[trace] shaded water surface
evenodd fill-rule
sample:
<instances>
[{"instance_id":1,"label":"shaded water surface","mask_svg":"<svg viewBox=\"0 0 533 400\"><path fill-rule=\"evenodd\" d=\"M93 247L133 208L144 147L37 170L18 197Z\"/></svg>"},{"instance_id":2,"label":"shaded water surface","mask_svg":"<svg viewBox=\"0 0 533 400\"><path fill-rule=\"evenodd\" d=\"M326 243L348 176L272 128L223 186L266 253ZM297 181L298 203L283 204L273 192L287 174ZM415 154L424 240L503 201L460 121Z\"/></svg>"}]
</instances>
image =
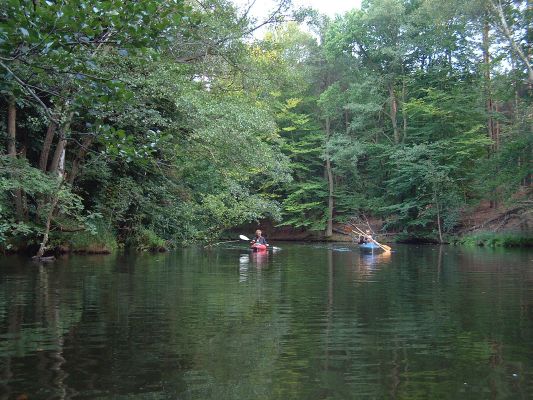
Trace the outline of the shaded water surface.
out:
<instances>
[{"instance_id":1,"label":"shaded water surface","mask_svg":"<svg viewBox=\"0 0 533 400\"><path fill-rule=\"evenodd\" d=\"M364 255L347 245L280 244L284 249L269 256L253 254L237 247L211 250L185 249L171 254L91 257L75 255L41 267L18 257L0 257L0 399L15 399L23 393L30 399L465 399L532 399L533 389L533 252L435 247L397 246L393 255Z\"/></svg>"}]
</instances>

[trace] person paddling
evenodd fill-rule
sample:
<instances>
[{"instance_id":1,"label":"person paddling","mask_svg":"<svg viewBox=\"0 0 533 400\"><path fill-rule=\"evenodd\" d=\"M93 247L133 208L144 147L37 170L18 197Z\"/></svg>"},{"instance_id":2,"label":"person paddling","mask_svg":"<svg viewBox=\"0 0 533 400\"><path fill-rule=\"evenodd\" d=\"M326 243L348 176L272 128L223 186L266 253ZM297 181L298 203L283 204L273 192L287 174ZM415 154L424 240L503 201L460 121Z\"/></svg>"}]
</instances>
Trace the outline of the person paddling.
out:
<instances>
[{"instance_id":1,"label":"person paddling","mask_svg":"<svg viewBox=\"0 0 533 400\"><path fill-rule=\"evenodd\" d=\"M256 230L254 239L251 242L252 245L257 244L269 246L269 245L266 240L265 237L262 236L262 231L258 229L259 230Z\"/></svg>"},{"instance_id":2,"label":"person paddling","mask_svg":"<svg viewBox=\"0 0 533 400\"><path fill-rule=\"evenodd\" d=\"M369 243L373 243L374 241L371 234L370 230L366 230L365 235L359 235L359 244Z\"/></svg>"}]
</instances>

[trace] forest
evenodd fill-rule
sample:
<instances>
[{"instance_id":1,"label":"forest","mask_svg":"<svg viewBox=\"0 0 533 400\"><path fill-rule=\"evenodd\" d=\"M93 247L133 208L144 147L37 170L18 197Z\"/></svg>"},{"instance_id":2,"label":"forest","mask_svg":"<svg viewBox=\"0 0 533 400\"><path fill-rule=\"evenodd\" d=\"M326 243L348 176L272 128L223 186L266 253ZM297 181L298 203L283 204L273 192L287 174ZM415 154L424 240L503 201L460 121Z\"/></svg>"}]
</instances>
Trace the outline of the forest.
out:
<instances>
[{"instance_id":1,"label":"forest","mask_svg":"<svg viewBox=\"0 0 533 400\"><path fill-rule=\"evenodd\" d=\"M383 231L446 242L464 226L464 217L483 201L492 208L519 207L531 211L531 164L533 145L533 3L529 0L363 0L361 7L330 19L314 10L293 7L288 0L280 0L270 14L260 18L227 0L68 0L1 0L0 17L0 248L4 252L29 250L41 256L54 247L69 251L108 251L122 246L151 251L193 243L214 241L227 231L247 223L269 220L276 226L320 232L326 239L332 236L335 226L362 214L383 220Z\"/></svg>"}]
</instances>

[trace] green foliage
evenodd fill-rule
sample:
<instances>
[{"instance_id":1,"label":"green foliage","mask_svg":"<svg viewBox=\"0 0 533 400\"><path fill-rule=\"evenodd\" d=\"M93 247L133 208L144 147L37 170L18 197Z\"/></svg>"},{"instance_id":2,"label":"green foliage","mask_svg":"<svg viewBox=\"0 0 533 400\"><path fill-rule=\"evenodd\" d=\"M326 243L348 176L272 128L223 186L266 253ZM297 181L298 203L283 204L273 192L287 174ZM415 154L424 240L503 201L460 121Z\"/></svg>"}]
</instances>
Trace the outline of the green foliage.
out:
<instances>
[{"instance_id":1,"label":"green foliage","mask_svg":"<svg viewBox=\"0 0 533 400\"><path fill-rule=\"evenodd\" d=\"M396 229L410 230L409 228L423 229L435 222L438 217L437 213L443 213L442 218L446 227L453 228L458 208L460 204L460 197L454 191L453 167L448 164L440 163L438 158L440 147L436 145L425 145L421 144L410 147L393 149L387 161L392 164L391 169L392 173L390 179L386 181L388 196L394 203L384 207L380 211L392 214L396 216L394 223Z\"/></svg>"},{"instance_id":2,"label":"green foliage","mask_svg":"<svg viewBox=\"0 0 533 400\"><path fill-rule=\"evenodd\" d=\"M529 236L521 234L506 233L502 234L495 233L486 232L482 233L473 234L461 237L458 241L459 244L470 246L500 247L533 247L533 236Z\"/></svg>"},{"instance_id":3,"label":"green foliage","mask_svg":"<svg viewBox=\"0 0 533 400\"><path fill-rule=\"evenodd\" d=\"M0 155L0 193L4 202L8 203L9 192L18 189L24 190L26 194L34 198L40 195L50 195L58 188L58 184L57 180L35 168L31 167L26 160L13 158L5 155Z\"/></svg>"},{"instance_id":4,"label":"green foliage","mask_svg":"<svg viewBox=\"0 0 533 400\"><path fill-rule=\"evenodd\" d=\"M179 1L150 0L139 2L77 0L69 2L6 1L0 16L1 93L0 112L7 117L8 102L16 101L16 157L0 156L0 244L38 240L50 214L53 237L63 224L88 230L77 237L77 249L92 242L95 232L141 249L155 249L198 240L210 240L229 228L268 217L280 224L315 230L325 229L328 218L329 189L324 167L330 164L333 175L334 220L341 222L362 211L385 218L385 227L413 235L432 235L450 232L459 224L461 210L482 199L505 201L530 182L531 128L531 93L523 83L527 77L523 63L509 52L509 38L500 35L497 20L482 2L381 0L364 1L361 8L334 19L314 18L313 30L320 36L320 41L293 22L276 26L259 41L244 40L251 30L251 21L225 0L210 0L201 4ZM503 4L516 44L531 42L521 36L529 24L519 11L524 1ZM61 138L66 139L65 180L59 179L56 171L40 170L40 157L50 149L48 168ZM491 63L483 59L483 46L469 38L481 36L486 23L490 23ZM58 125L51 148L44 148L45 133L52 122ZM14 211L15 199L21 200L26 209ZM1 121L1 136L7 135L7 121Z\"/></svg>"},{"instance_id":5,"label":"green foliage","mask_svg":"<svg viewBox=\"0 0 533 400\"><path fill-rule=\"evenodd\" d=\"M332 119L337 118L342 116L341 111L343 106L346 102L345 98L344 93L341 89L340 84L336 82L325 89L320 95L317 101L317 104L321 112L322 118L327 118Z\"/></svg>"},{"instance_id":6,"label":"green foliage","mask_svg":"<svg viewBox=\"0 0 533 400\"><path fill-rule=\"evenodd\" d=\"M241 223L256 221L261 218L266 217L276 220L280 220L279 209L275 204L259 195L253 195L236 186L231 189L229 193L211 194L204 197L201 204L204 226L210 226L214 229L217 234L231 227L240 225Z\"/></svg>"},{"instance_id":7,"label":"green foliage","mask_svg":"<svg viewBox=\"0 0 533 400\"><path fill-rule=\"evenodd\" d=\"M484 160L477 165L475 172L479 178L476 184L476 190L482 197L501 202L510 202L514 193L516 193L517 189L527 182L531 173L531 166L525 161L531 159L531 152L533 148L533 135L530 130L533 122L533 116L530 105L529 108L520 110L515 121L510 126L505 126L502 135L502 142L498 151L491 158Z\"/></svg>"},{"instance_id":8,"label":"green foliage","mask_svg":"<svg viewBox=\"0 0 533 400\"><path fill-rule=\"evenodd\" d=\"M25 3L18 9L13 2L3 12L10 25L3 31L2 52L13 57L3 59L11 73L6 91L20 97L17 127L27 126L34 149L28 152L27 171L22 174L28 188L21 184L16 175L9 173L3 183L6 190L23 190L33 208L28 216L29 223L18 221L14 213L2 227L3 238L35 228L35 235L41 232L54 198L59 197L52 224L84 225L89 231L66 239L77 250L94 242L93 233L98 232L98 217L108 222L106 229L124 243L143 249L166 247L193 240L210 240L228 227L267 217L280 218L279 204L267 189L291 182L289 159L280 151L283 143L269 108L257 98L255 92L241 89L234 64L248 56L242 37L249 28L249 21L223 0L210 1L206 8L177 1L152 0L140 3L98 2L78 0L63 6L54 2ZM74 188L36 169L46 127L52 117L68 128L65 134L69 141L66 154L67 178L75 162L82 166L74 178ZM2 209L12 209L12 198L2 198ZM34 24L26 28L27 15L32 15ZM36 174L37 185L31 185L30 172ZM38 89L33 97L25 84ZM92 138L88 148L83 148L87 138ZM80 16L72 10L84 10ZM15 25L23 28L16 32Z\"/></svg>"},{"instance_id":9,"label":"green foliage","mask_svg":"<svg viewBox=\"0 0 533 400\"><path fill-rule=\"evenodd\" d=\"M98 218L98 214L91 213L86 211L81 197L73 192L69 186L61 183L57 178L44 173L36 168L30 166L26 159L16 159L6 156L0 156L0 216L2 221L0 225L0 245L8 250L14 245L37 241L37 237L41 234L45 216L50 211L50 205L42 200L51 196L58 196L57 211L62 219L86 228L90 233L95 234L94 221ZM16 189L24 193L28 209L24 220L19 220L13 206L13 194Z\"/></svg>"},{"instance_id":10,"label":"green foliage","mask_svg":"<svg viewBox=\"0 0 533 400\"><path fill-rule=\"evenodd\" d=\"M136 249L142 251L150 251L154 252L167 250L168 245L165 240L157 236L157 234L152 231L148 229L141 229L136 235L133 242Z\"/></svg>"},{"instance_id":11,"label":"green foliage","mask_svg":"<svg viewBox=\"0 0 533 400\"><path fill-rule=\"evenodd\" d=\"M96 218L91 224L91 228L83 231L70 233L58 232L53 232L51 241L51 245L66 246L70 251L82 253L110 253L114 251L118 248L118 245L115 234L107 224L103 222L100 218Z\"/></svg>"},{"instance_id":12,"label":"green foliage","mask_svg":"<svg viewBox=\"0 0 533 400\"><path fill-rule=\"evenodd\" d=\"M282 225L287 225L297 227L302 227L311 230L324 230L326 222L325 209L324 205L327 194L327 185L325 181L321 179L319 180L309 181L301 183L297 183L291 186L291 191L283 202L283 208L284 216Z\"/></svg>"},{"instance_id":13,"label":"green foliage","mask_svg":"<svg viewBox=\"0 0 533 400\"><path fill-rule=\"evenodd\" d=\"M435 236L437 231L452 232L460 221L462 209L482 198L507 199L529 179L523 162L531 150L531 123L526 122L530 117L530 99L515 91L520 85L512 77L517 71L504 75L498 67L508 62L510 54L497 50L490 66L484 65L484 59L470 55L483 50L464 38L482 32L484 21L478 18L480 10L486 11L480 3L466 5L455 2L445 5L434 1L408 2L397 0L371 0L363 3L362 8L347 13L326 26L323 43L324 82L317 103L323 118L328 116L334 133L328 141L326 148L332 162L335 176L335 218L340 222L359 212L380 216L386 220L385 227L413 235ZM500 103L505 110L499 113L487 111L488 86L497 88L491 101ZM488 116L498 123L499 135L496 140L487 135ZM518 28L522 23L509 5L510 20ZM493 82L486 82L486 68L492 68ZM315 177L309 174L306 181L312 182ZM494 40L507 43L503 36ZM325 207L324 198L320 206Z\"/></svg>"},{"instance_id":14,"label":"green foliage","mask_svg":"<svg viewBox=\"0 0 533 400\"><path fill-rule=\"evenodd\" d=\"M43 195L49 195L57 189L58 185L57 181L44 174L40 171L28 165L27 160L21 160L6 156L0 155L0 247L9 250L35 238L40 232L40 226L30 221L18 220L15 214L13 203L15 190L23 190L29 200L33 202L34 208L28 212L35 212L35 207L38 196ZM67 194L63 194L62 204L67 207L73 206L67 203L74 198Z\"/></svg>"},{"instance_id":15,"label":"green foliage","mask_svg":"<svg viewBox=\"0 0 533 400\"><path fill-rule=\"evenodd\" d=\"M17 250L19 246L23 246L28 239L36 235L39 231L36 226L31 225L27 223L14 221L12 218L6 218L0 209L0 217L2 217L2 221L0 221L0 251L10 251L14 249Z\"/></svg>"}]
</instances>

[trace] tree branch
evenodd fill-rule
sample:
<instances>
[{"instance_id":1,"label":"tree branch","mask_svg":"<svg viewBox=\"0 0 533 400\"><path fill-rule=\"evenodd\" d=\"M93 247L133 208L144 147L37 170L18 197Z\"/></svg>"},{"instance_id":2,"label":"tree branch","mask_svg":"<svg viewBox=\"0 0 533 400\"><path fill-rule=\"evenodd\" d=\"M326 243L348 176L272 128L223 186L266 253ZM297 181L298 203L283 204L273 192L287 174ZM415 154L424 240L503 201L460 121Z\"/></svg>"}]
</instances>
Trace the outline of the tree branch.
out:
<instances>
[{"instance_id":1,"label":"tree branch","mask_svg":"<svg viewBox=\"0 0 533 400\"><path fill-rule=\"evenodd\" d=\"M502 5L500 0L498 0L497 4L492 0L491 0L490 4L496 12L500 20L502 29L504 34L509 41L511 46L516 53L519 57L526 65L528 72L528 79L529 83L533 84L533 67L524 53L520 47L513 38L511 32L504 14Z\"/></svg>"},{"instance_id":2,"label":"tree branch","mask_svg":"<svg viewBox=\"0 0 533 400\"><path fill-rule=\"evenodd\" d=\"M7 65L0 61L0 66L1 66L12 75L17 82L22 88L25 91L39 103L43 109L49 120L57 124L58 122L53 116L48 107L44 103L36 94L31 88L31 87L19 78Z\"/></svg>"}]
</instances>

